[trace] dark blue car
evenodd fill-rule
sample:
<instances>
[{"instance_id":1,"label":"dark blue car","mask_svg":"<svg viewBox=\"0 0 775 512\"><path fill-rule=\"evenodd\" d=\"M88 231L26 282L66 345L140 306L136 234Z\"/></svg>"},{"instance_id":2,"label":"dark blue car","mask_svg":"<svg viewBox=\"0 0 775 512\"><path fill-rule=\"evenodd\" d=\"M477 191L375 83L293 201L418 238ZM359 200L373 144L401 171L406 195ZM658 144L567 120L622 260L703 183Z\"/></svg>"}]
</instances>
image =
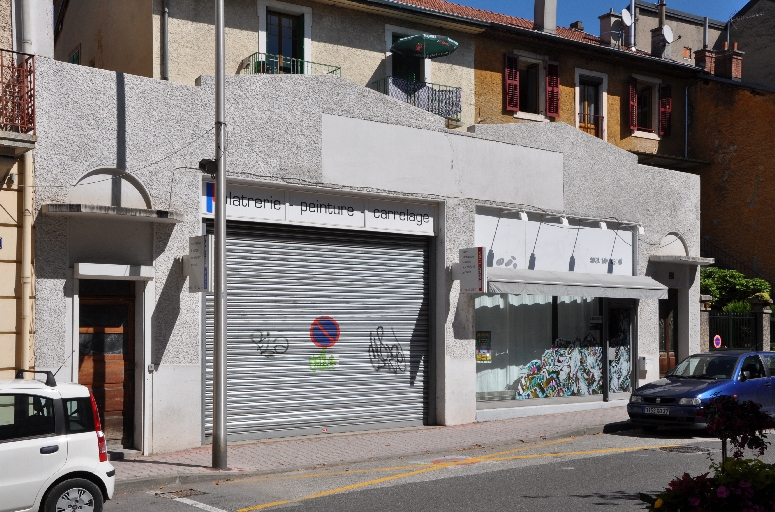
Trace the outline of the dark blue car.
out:
<instances>
[{"instance_id":1,"label":"dark blue car","mask_svg":"<svg viewBox=\"0 0 775 512\"><path fill-rule=\"evenodd\" d=\"M706 427L705 407L714 394L735 396L741 401L750 400L760 403L764 411L775 417L775 352L753 352L725 351L692 355L681 362L661 379L637 388L632 394L627 409L631 421L647 430L661 426L702 428Z\"/></svg>"}]
</instances>

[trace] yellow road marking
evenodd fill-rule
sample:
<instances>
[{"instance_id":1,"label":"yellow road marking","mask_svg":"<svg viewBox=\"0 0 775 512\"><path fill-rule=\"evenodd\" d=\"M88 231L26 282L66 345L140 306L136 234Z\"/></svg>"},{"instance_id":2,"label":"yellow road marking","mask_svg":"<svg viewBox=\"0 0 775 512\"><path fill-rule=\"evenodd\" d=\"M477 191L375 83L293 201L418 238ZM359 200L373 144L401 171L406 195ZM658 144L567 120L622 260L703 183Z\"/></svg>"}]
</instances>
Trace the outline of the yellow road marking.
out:
<instances>
[{"instance_id":1,"label":"yellow road marking","mask_svg":"<svg viewBox=\"0 0 775 512\"><path fill-rule=\"evenodd\" d=\"M648 449L677 446L679 445L648 446L602 449L581 451L520 455L514 455L503 458L503 455L562 443L574 440L573 438L561 440L504 451L478 457L473 457L463 460L458 460L440 464L436 464L416 470L348 485L298 498L276 501L239 509L237 512L250 512L327 496L412 476L447 468L452 466L469 464L479 462L537 458L544 457L555 457L573 455L581 455L607 453L618 453ZM365 472L369 471L386 470L390 468L382 468L375 470L358 470ZM329 474L315 476L330 476ZM397 466L396 470L402 468Z\"/></svg>"},{"instance_id":2,"label":"yellow road marking","mask_svg":"<svg viewBox=\"0 0 775 512\"><path fill-rule=\"evenodd\" d=\"M234 484L238 483L274 480L317 478L333 476L337 476L360 473L397 471L408 469L413 469L425 467L438 467L440 464L423 463L425 464L417 464L401 466L344 471L306 474L263 477L247 479L241 479L228 482ZM554 445L574 440L574 438L569 438L538 444L525 446L515 449L503 451L475 458L466 458L465 460L449 461L458 464L477 462L481 459L488 459L491 457L496 456Z\"/></svg>"}]
</instances>

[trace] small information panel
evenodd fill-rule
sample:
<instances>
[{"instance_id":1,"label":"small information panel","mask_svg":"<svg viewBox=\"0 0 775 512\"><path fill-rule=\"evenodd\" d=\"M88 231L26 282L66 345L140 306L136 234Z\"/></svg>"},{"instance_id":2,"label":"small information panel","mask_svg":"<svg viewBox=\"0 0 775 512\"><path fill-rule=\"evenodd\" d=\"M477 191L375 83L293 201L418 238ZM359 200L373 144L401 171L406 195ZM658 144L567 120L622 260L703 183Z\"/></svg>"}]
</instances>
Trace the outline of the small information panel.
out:
<instances>
[{"instance_id":1,"label":"small information panel","mask_svg":"<svg viewBox=\"0 0 775 512\"><path fill-rule=\"evenodd\" d=\"M491 331L476 331L476 362L488 364L492 363Z\"/></svg>"},{"instance_id":2,"label":"small information panel","mask_svg":"<svg viewBox=\"0 0 775 512\"><path fill-rule=\"evenodd\" d=\"M189 237L189 292L213 292L214 245L214 236L210 235Z\"/></svg>"},{"instance_id":3,"label":"small information panel","mask_svg":"<svg viewBox=\"0 0 775 512\"><path fill-rule=\"evenodd\" d=\"M486 277L486 262L484 258L484 247L474 247L474 248L459 249L459 259L461 275L460 282L461 293L486 293L487 278Z\"/></svg>"}]
</instances>

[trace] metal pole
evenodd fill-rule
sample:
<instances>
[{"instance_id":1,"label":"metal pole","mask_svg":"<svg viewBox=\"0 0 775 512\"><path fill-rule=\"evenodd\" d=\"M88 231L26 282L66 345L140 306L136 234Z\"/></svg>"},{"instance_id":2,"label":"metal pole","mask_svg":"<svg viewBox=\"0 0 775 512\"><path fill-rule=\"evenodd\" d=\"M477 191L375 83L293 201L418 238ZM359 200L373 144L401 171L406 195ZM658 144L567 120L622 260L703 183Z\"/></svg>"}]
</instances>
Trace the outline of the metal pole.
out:
<instances>
[{"instance_id":1,"label":"metal pole","mask_svg":"<svg viewBox=\"0 0 775 512\"><path fill-rule=\"evenodd\" d=\"M630 12L632 20L632 23L630 27L629 33L630 39L629 43L631 48L635 48L635 31L636 23L635 0L631 0L630 5Z\"/></svg>"},{"instance_id":2,"label":"metal pole","mask_svg":"<svg viewBox=\"0 0 775 512\"><path fill-rule=\"evenodd\" d=\"M214 359L213 363L214 379L213 393L214 407L212 465L214 469L227 470L226 391L226 337L227 333L225 240L226 232L225 209L225 193L226 185L224 160L225 94L225 82L224 0L215 0L215 38L215 157L217 170L216 185L215 234L215 273L214 286L215 318L214 341Z\"/></svg>"}]
</instances>

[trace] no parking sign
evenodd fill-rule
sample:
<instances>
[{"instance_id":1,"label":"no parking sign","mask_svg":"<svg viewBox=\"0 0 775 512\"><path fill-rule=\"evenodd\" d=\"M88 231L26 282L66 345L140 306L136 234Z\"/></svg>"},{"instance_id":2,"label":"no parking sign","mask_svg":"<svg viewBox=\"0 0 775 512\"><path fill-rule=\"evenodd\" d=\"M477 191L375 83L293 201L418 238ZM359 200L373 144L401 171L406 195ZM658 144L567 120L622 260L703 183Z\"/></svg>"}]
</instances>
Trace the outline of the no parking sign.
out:
<instances>
[{"instance_id":1,"label":"no parking sign","mask_svg":"<svg viewBox=\"0 0 775 512\"><path fill-rule=\"evenodd\" d=\"M721 348L722 344L722 340L720 335L715 335L714 338L713 343L715 348L717 349Z\"/></svg>"}]
</instances>

